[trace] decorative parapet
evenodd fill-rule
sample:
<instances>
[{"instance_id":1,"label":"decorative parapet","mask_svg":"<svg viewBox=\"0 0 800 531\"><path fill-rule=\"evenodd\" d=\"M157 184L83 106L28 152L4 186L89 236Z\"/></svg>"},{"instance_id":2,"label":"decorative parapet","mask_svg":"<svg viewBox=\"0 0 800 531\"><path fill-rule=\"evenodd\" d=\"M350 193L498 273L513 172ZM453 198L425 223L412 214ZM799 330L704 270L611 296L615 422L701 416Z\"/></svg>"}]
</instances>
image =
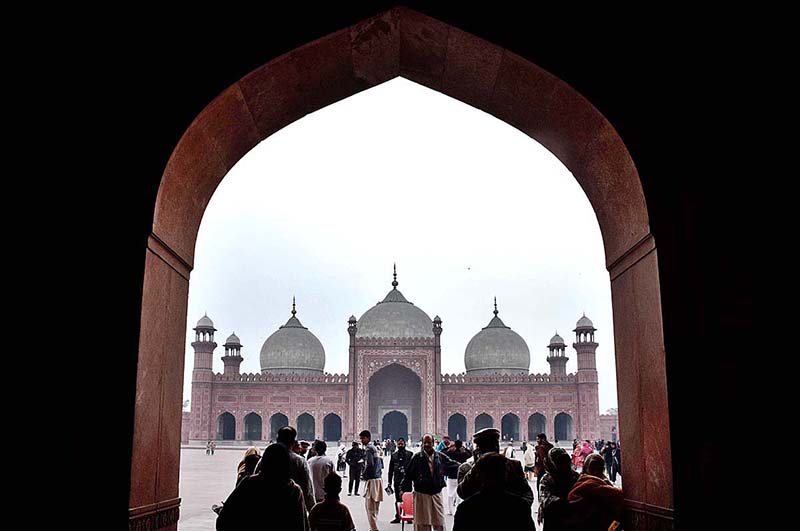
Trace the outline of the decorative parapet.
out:
<instances>
[{"instance_id":1,"label":"decorative parapet","mask_svg":"<svg viewBox=\"0 0 800 531\"><path fill-rule=\"evenodd\" d=\"M245 373L237 375L225 375L217 372L214 376L214 382L264 383L288 383L321 384L345 384L349 383L349 376L346 374L332 374L328 373L320 374L273 374L251 373Z\"/></svg>"},{"instance_id":2,"label":"decorative parapet","mask_svg":"<svg viewBox=\"0 0 800 531\"><path fill-rule=\"evenodd\" d=\"M356 336L355 345L359 347L384 347L388 346L411 347L431 347L435 346L435 338L383 338L361 337Z\"/></svg>"},{"instance_id":3,"label":"decorative parapet","mask_svg":"<svg viewBox=\"0 0 800 531\"><path fill-rule=\"evenodd\" d=\"M492 375L475 376L471 376L465 373L459 373L457 374L443 374L441 377L441 384L479 384L534 383L538 384L547 383L576 383L576 378L575 374L568 374L564 376L556 376L549 374L534 374L522 375L504 374L496 373Z\"/></svg>"}]
</instances>

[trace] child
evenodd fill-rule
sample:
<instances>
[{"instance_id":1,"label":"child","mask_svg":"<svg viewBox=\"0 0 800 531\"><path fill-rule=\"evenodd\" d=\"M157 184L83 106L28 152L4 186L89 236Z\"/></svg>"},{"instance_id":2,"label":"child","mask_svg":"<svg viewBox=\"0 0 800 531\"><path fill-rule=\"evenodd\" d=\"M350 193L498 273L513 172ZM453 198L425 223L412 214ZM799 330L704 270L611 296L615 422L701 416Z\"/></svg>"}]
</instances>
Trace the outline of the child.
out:
<instances>
[{"instance_id":1,"label":"child","mask_svg":"<svg viewBox=\"0 0 800 531\"><path fill-rule=\"evenodd\" d=\"M353 531L355 527L348 508L339 501L339 494L342 488L342 479L337 473L332 472L324 479L324 487L325 497L324 501L315 505L309 514L309 522L311 531Z\"/></svg>"}]
</instances>

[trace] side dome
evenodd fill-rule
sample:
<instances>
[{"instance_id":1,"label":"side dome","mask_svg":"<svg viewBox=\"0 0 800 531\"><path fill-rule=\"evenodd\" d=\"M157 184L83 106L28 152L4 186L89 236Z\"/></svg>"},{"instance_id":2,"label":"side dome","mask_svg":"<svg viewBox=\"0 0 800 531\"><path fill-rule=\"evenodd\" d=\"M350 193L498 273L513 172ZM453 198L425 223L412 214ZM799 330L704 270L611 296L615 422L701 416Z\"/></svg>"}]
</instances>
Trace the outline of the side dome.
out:
<instances>
[{"instance_id":1,"label":"side dome","mask_svg":"<svg viewBox=\"0 0 800 531\"><path fill-rule=\"evenodd\" d=\"M356 337L369 338L434 338L433 327L433 321L425 312L408 301L397 288L396 271L395 278L392 284L393 288L382 301L365 312L357 322Z\"/></svg>"},{"instance_id":2,"label":"side dome","mask_svg":"<svg viewBox=\"0 0 800 531\"><path fill-rule=\"evenodd\" d=\"M468 375L475 376L491 375L495 373L508 374L529 374L530 352L526 343L522 337L504 324L498 316L498 312L495 301L494 316L486 327L473 337L468 344L465 351L465 366Z\"/></svg>"},{"instance_id":3,"label":"side dome","mask_svg":"<svg viewBox=\"0 0 800 531\"><path fill-rule=\"evenodd\" d=\"M213 321L205 314L197 323L196 328L215 329Z\"/></svg>"},{"instance_id":4,"label":"side dome","mask_svg":"<svg viewBox=\"0 0 800 531\"><path fill-rule=\"evenodd\" d=\"M305 327L301 323L296 317L296 311L293 302L292 316L286 323L266 339L261 349L260 355L261 369L262 373L285 374L322 374L324 370L325 360L324 348L318 338Z\"/></svg>"},{"instance_id":5,"label":"side dome","mask_svg":"<svg viewBox=\"0 0 800 531\"><path fill-rule=\"evenodd\" d=\"M596 330L593 325L592 321L583 314L583 315L578 321L576 325L576 330L581 329L591 329Z\"/></svg>"},{"instance_id":6,"label":"side dome","mask_svg":"<svg viewBox=\"0 0 800 531\"><path fill-rule=\"evenodd\" d=\"M549 345L547 346L549 346L556 347L554 346L562 347L566 346L562 337L556 333L551 339Z\"/></svg>"}]
</instances>

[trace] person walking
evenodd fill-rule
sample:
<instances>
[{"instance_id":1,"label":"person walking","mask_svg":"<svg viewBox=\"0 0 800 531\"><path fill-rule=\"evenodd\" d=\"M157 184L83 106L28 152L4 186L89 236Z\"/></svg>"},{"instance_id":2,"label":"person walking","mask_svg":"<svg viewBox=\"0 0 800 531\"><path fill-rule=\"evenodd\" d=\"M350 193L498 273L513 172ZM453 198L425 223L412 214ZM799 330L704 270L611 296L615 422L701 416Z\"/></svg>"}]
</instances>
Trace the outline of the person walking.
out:
<instances>
[{"instance_id":1,"label":"person walking","mask_svg":"<svg viewBox=\"0 0 800 531\"><path fill-rule=\"evenodd\" d=\"M445 520L444 507L441 491L445 486L445 479L447 468L458 465L442 453L434 451L433 435L425 434L422 439L422 449L411 458L401 487L404 492L413 492L414 521L414 531L426 531L431 530L444 531Z\"/></svg>"},{"instance_id":2,"label":"person walking","mask_svg":"<svg viewBox=\"0 0 800 531\"><path fill-rule=\"evenodd\" d=\"M287 450L289 454L290 464L290 478L299 486L302 491L306 509L307 511L311 509L315 503L314 489L306 459L291 450L295 447L297 433L294 427L288 426L284 426L278 430L276 443L284 446ZM264 463L263 456L256 467L256 473L259 473Z\"/></svg>"},{"instance_id":3,"label":"person walking","mask_svg":"<svg viewBox=\"0 0 800 531\"><path fill-rule=\"evenodd\" d=\"M536 477L536 492L539 493L541 479L545 472L546 467L545 465L548 453L554 446L548 441L545 433L538 433L536 440L537 444L536 449L535 473Z\"/></svg>"},{"instance_id":4,"label":"person walking","mask_svg":"<svg viewBox=\"0 0 800 531\"><path fill-rule=\"evenodd\" d=\"M454 519L453 531L483 531L493 529L528 531L536 531L531 512L531 506L524 499L505 490L505 474L506 458L496 453L490 453L480 459L473 470L482 478L483 484L481 490L460 504Z\"/></svg>"},{"instance_id":5,"label":"person walking","mask_svg":"<svg viewBox=\"0 0 800 531\"><path fill-rule=\"evenodd\" d=\"M409 463L413 455L412 452L406 449L406 443L404 438L398 438L396 444L397 450L391 455L390 460L388 474L388 481L389 485L393 486L395 499L395 518L389 523L400 523L399 511L397 507L397 503L402 501L402 483Z\"/></svg>"},{"instance_id":6,"label":"person walking","mask_svg":"<svg viewBox=\"0 0 800 531\"><path fill-rule=\"evenodd\" d=\"M535 474L536 453L532 444L531 446L526 446L522 459L524 472L527 480L529 481L533 481Z\"/></svg>"},{"instance_id":7,"label":"person walking","mask_svg":"<svg viewBox=\"0 0 800 531\"><path fill-rule=\"evenodd\" d=\"M383 499L382 472L383 466L383 462L379 455L379 451L371 439L371 433L367 430L363 430L359 435L362 443L365 447L365 464L362 476L366 483L364 492L365 506L367 517L371 531L378 531L377 520L380 504Z\"/></svg>"},{"instance_id":8,"label":"person walking","mask_svg":"<svg viewBox=\"0 0 800 531\"><path fill-rule=\"evenodd\" d=\"M313 447L315 455L308 460L308 464L314 488L315 502L320 503L325 499L324 482L326 477L330 474L335 473L335 467L332 459L326 455L327 447L326 442L319 440L315 440Z\"/></svg>"},{"instance_id":9,"label":"person walking","mask_svg":"<svg viewBox=\"0 0 800 531\"><path fill-rule=\"evenodd\" d=\"M259 472L244 479L232 492L219 510L215 525L217 531L237 531L253 529L279 529L287 531L308 531L309 527L303 493L300 487L294 483L290 477L290 452L284 445L274 444L266 448L262 458L259 462L260 468Z\"/></svg>"},{"instance_id":10,"label":"person walking","mask_svg":"<svg viewBox=\"0 0 800 531\"><path fill-rule=\"evenodd\" d=\"M493 453L499 454L500 431L495 428L486 428L476 432L473 436L474 447L473 456L459 467L457 493L460 498L464 500L481 490L482 486L481 478L473 472L473 467L483 456ZM533 503L533 494L530 486L525 478L520 462L503 457L506 469L505 487L508 491L521 497L526 500L530 507Z\"/></svg>"},{"instance_id":11,"label":"person walking","mask_svg":"<svg viewBox=\"0 0 800 531\"><path fill-rule=\"evenodd\" d=\"M364 450L359 447L359 442L353 441L351 449L347 451L345 460L350 469L350 473L348 487L348 496L353 495L353 488L355 484L355 495L359 495L358 491L365 460Z\"/></svg>"},{"instance_id":12,"label":"person walking","mask_svg":"<svg viewBox=\"0 0 800 531\"><path fill-rule=\"evenodd\" d=\"M211 455L213 456L215 452L216 447L216 443L215 441L211 441L210 443L210 447Z\"/></svg>"},{"instance_id":13,"label":"person walking","mask_svg":"<svg viewBox=\"0 0 800 531\"><path fill-rule=\"evenodd\" d=\"M445 513L450 515L455 514L456 508L461 501L457 494L458 480L458 468L471 457L471 452L463 447L463 442L458 438L444 454L455 462L459 463L459 467L452 466L448 468L446 483L447 489L447 495L445 503Z\"/></svg>"}]
</instances>

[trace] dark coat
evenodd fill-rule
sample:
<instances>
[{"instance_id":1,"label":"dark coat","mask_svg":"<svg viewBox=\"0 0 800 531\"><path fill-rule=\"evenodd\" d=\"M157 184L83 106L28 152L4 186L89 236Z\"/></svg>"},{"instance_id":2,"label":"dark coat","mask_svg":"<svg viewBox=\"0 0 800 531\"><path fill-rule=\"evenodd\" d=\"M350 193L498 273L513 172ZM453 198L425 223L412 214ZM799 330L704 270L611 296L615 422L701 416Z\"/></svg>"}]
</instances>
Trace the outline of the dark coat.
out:
<instances>
[{"instance_id":1,"label":"dark coat","mask_svg":"<svg viewBox=\"0 0 800 531\"><path fill-rule=\"evenodd\" d=\"M521 531L532 531L536 530L531 514L531 506L527 501L520 497L504 491L497 492L479 492L470 497L459 504L454 519L453 531L484 531L494 529Z\"/></svg>"},{"instance_id":2,"label":"dark coat","mask_svg":"<svg viewBox=\"0 0 800 531\"><path fill-rule=\"evenodd\" d=\"M393 483L399 487L405 476L406 470L414 453L406 449L398 450L392 454L390 460L388 474L388 480L389 484Z\"/></svg>"},{"instance_id":3,"label":"dark coat","mask_svg":"<svg viewBox=\"0 0 800 531\"><path fill-rule=\"evenodd\" d=\"M433 472L431 472L427 455L422 450L413 456L406 470L406 474L401 486L402 492L411 492L413 482L413 490L422 493L432 495L439 493L446 484L445 478L450 467L457 467L458 463L452 460L442 453L434 451L434 461Z\"/></svg>"},{"instance_id":4,"label":"dark coat","mask_svg":"<svg viewBox=\"0 0 800 531\"><path fill-rule=\"evenodd\" d=\"M307 531L309 527L302 491L292 480L279 485L256 474L243 479L229 496L219 513L216 522L216 531L235 531L270 528L291 531Z\"/></svg>"},{"instance_id":5,"label":"dark coat","mask_svg":"<svg viewBox=\"0 0 800 531\"><path fill-rule=\"evenodd\" d=\"M533 504L534 498L533 493L525 476L520 462L503 457L506 462L506 467L505 482L507 491L524 499L528 504L529 508ZM467 461L459 467L458 474L459 483L457 489L458 496L465 499L479 492L483 487L483 483L479 476L474 470L474 463Z\"/></svg>"},{"instance_id":6,"label":"dark coat","mask_svg":"<svg viewBox=\"0 0 800 531\"><path fill-rule=\"evenodd\" d=\"M360 474L362 470L364 465L365 453L363 449L359 448L352 448L347 451L345 457L345 461L351 468L351 474L355 473Z\"/></svg>"}]
</instances>

